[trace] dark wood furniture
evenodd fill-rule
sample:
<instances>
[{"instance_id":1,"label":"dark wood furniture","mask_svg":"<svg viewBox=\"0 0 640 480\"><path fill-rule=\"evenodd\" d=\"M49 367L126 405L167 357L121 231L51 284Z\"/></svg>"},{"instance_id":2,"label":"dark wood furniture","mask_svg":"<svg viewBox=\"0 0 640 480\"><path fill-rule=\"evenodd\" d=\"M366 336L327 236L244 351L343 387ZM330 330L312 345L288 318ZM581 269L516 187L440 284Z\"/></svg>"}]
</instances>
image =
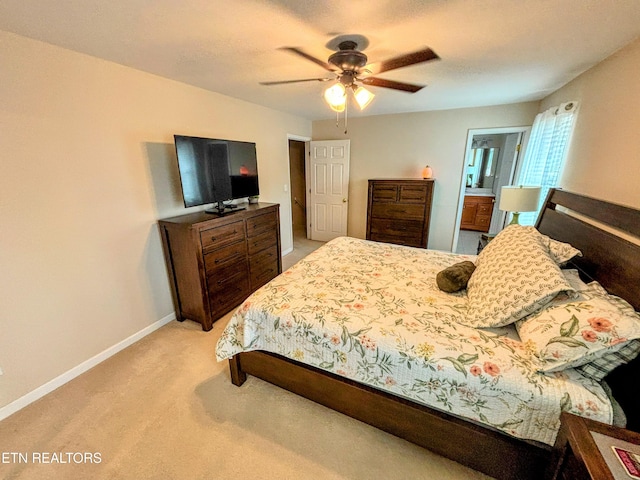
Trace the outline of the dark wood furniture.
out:
<instances>
[{"instance_id":1,"label":"dark wood furniture","mask_svg":"<svg viewBox=\"0 0 640 480\"><path fill-rule=\"evenodd\" d=\"M489 231L495 200L495 196L465 195L464 200L460 228L464 230L471 230L485 232Z\"/></svg>"},{"instance_id":2,"label":"dark wood furniture","mask_svg":"<svg viewBox=\"0 0 640 480\"><path fill-rule=\"evenodd\" d=\"M552 459L552 447L541 443L519 440L493 428L475 423L325 372L271 353L257 351L240 353L229 361L232 382L239 387L246 379L247 374L255 376L412 442L498 479L542 479ZM640 269L636 268L640 252L639 246L571 216L555 207L563 206L602 223L613 226L640 238L640 211L564 191L552 189L536 225L540 231L560 241L570 242L584 253L570 267L578 269L585 280L596 279L613 294L623 297L636 308L640 309ZM637 432L640 427L640 410L633 398L640 373L640 358L618 368L606 379L627 416L629 428Z\"/></svg>"},{"instance_id":3,"label":"dark wood furniture","mask_svg":"<svg viewBox=\"0 0 640 480\"><path fill-rule=\"evenodd\" d=\"M487 233L480 235L478 242L477 251L478 256L487 244L496 236L492 234L485 234Z\"/></svg>"},{"instance_id":4,"label":"dark wood furniture","mask_svg":"<svg viewBox=\"0 0 640 480\"><path fill-rule=\"evenodd\" d=\"M429 229L433 196L434 179L411 179L407 180L391 179L373 179L369 181L366 239L381 242L426 248L428 243Z\"/></svg>"},{"instance_id":5,"label":"dark wood furniture","mask_svg":"<svg viewBox=\"0 0 640 480\"><path fill-rule=\"evenodd\" d=\"M223 216L200 212L164 219L159 222L165 259L169 273L176 316L179 321L189 319L201 323L203 330L209 331L216 320L240 303L254 291L279 274L282 270L278 204L261 204L247 205L245 210L233 211Z\"/></svg>"},{"instance_id":6,"label":"dark wood furniture","mask_svg":"<svg viewBox=\"0 0 640 480\"><path fill-rule=\"evenodd\" d=\"M561 413L561 427L554 448L555 459L550 470L549 478L553 480L614 480L621 477L615 477L606 462L602 451L598 446L591 432L596 432L611 438L635 444L640 445L640 434L625 429L619 428L567 413ZM612 452L605 453L612 456Z\"/></svg>"}]
</instances>

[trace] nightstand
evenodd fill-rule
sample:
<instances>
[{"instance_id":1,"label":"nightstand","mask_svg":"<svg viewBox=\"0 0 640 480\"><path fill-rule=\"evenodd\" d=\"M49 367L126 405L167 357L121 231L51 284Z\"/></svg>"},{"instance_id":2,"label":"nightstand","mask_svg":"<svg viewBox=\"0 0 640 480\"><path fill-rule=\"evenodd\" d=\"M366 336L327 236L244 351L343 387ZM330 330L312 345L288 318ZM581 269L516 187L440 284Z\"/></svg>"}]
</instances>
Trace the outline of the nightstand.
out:
<instances>
[{"instance_id":1,"label":"nightstand","mask_svg":"<svg viewBox=\"0 0 640 480\"><path fill-rule=\"evenodd\" d=\"M483 233L485 234L481 234L479 238L477 250L477 254L479 254L488 243L490 241L495 237L495 234L491 234Z\"/></svg>"},{"instance_id":2,"label":"nightstand","mask_svg":"<svg viewBox=\"0 0 640 480\"><path fill-rule=\"evenodd\" d=\"M548 477L554 480L585 479L612 480L629 480L633 478L626 473L611 447L616 446L640 453L640 434L634 432L563 412L561 416L561 427L554 448L553 462Z\"/></svg>"}]
</instances>

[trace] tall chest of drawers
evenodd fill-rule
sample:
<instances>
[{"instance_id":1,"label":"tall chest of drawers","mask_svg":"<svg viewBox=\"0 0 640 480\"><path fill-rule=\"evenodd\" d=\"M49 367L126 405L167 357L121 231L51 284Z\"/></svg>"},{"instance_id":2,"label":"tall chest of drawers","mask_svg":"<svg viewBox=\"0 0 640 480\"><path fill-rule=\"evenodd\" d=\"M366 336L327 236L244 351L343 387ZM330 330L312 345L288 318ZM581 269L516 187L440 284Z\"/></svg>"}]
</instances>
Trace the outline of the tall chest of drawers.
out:
<instances>
[{"instance_id":1,"label":"tall chest of drawers","mask_svg":"<svg viewBox=\"0 0 640 480\"><path fill-rule=\"evenodd\" d=\"M421 180L417 179L374 179L369 180L368 195L367 225L366 238L375 241L426 248L428 243L429 230L434 184L434 179Z\"/></svg>"},{"instance_id":2,"label":"tall chest of drawers","mask_svg":"<svg viewBox=\"0 0 640 480\"><path fill-rule=\"evenodd\" d=\"M279 274L282 270L278 204L248 205L245 210L233 212L221 217L201 212L160 220L159 225L177 319L181 321L189 319L200 323L205 331L210 330L214 322L244 300L254 291Z\"/></svg>"}]
</instances>

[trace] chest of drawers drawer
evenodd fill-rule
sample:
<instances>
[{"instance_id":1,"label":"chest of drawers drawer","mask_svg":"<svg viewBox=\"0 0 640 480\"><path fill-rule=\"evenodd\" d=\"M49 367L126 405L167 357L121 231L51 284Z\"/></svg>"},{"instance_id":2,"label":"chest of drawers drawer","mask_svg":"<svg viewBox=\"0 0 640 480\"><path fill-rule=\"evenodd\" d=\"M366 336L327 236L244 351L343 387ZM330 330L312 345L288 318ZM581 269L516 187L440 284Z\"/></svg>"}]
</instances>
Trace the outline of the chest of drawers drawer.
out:
<instances>
[{"instance_id":1,"label":"chest of drawers drawer","mask_svg":"<svg viewBox=\"0 0 640 480\"><path fill-rule=\"evenodd\" d=\"M375 202L394 202L397 200L398 192L398 187L394 185L375 185L372 190L372 197Z\"/></svg>"},{"instance_id":2,"label":"chest of drawers drawer","mask_svg":"<svg viewBox=\"0 0 640 480\"><path fill-rule=\"evenodd\" d=\"M247 239L249 255L253 256L257 253L269 247L276 245L277 239L272 231L266 231L254 237L250 237Z\"/></svg>"},{"instance_id":3,"label":"chest of drawers drawer","mask_svg":"<svg viewBox=\"0 0 640 480\"><path fill-rule=\"evenodd\" d=\"M405 219L422 220L424 217L425 209L424 205L416 204L411 204L391 203L389 204L381 203L373 205L371 212L372 218L392 218Z\"/></svg>"},{"instance_id":4,"label":"chest of drawers drawer","mask_svg":"<svg viewBox=\"0 0 640 480\"><path fill-rule=\"evenodd\" d=\"M400 202L411 203L424 204L427 199L428 192L426 186L400 186L399 190L399 194L398 201Z\"/></svg>"},{"instance_id":5,"label":"chest of drawers drawer","mask_svg":"<svg viewBox=\"0 0 640 480\"><path fill-rule=\"evenodd\" d=\"M247 236L252 237L256 236L268 231L273 233L278 226L277 223L277 218L275 213L268 213L259 215L247 220Z\"/></svg>"},{"instance_id":6,"label":"chest of drawers drawer","mask_svg":"<svg viewBox=\"0 0 640 480\"><path fill-rule=\"evenodd\" d=\"M221 267L231 263L246 259L247 248L245 242L241 241L216 250L210 253L204 255L205 270L208 275Z\"/></svg>"},{"instance_id":7,"label":"chest of drawers drawer","mask_svg":"<svg viewBox=\"0 0 640 480\"><path fill-rule=\"evenodd\" d=\"M370 231L372 235L377 234L382 234L400 237L408 237L415 238L421 235L423 226L421 222L416 220L402 220L378 218L372 218L371 221Z\"/></svg>"},{"instance_id":8,"label":"chest of drawers drawer","mask_svg":"<svg viewBox=\"0 0 640 480\"><path fill-rule=\"evenodd\" d=\"M243 240L245 236L244 233L244 223L242 220L228 224L201 231L200 236L203 252L206 252L223 247L226 245Z\"/></svg>"},{"instance_id":9,"label":"chest of drawers drawer","mask_svg":"<svg viewBox=\"0 0 640 480\"><path fill-rule=\"evenodd\" d=\"M278 257L277 246L274 245L251 257L250 264L251 288L255 290L277 276L278 274Z\"/></svg>"},{"instance_id":10,"label":"chest of drawers drawer","mask_svg":"<svg viewBox=\"0 0 640 480\"><path fill-rule=\"evenodd\" d=\"M208 292L214 314L223 314L234 306L242 302L251 293L250 281L246 274L246 259L238 263L232 263L220 269L213 275L207 278Z\"/></svg>"}]
</instances>

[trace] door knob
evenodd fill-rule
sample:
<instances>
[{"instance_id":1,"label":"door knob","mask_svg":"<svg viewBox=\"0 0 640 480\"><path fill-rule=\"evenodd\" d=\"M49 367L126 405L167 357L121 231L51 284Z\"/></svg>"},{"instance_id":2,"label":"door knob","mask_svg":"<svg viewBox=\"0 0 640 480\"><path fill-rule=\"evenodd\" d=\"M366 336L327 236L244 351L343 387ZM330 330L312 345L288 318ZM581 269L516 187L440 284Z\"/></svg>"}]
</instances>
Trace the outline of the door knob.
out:
<instances>
[{"instance_id":1,"label":"door knob","mask_svg":"<svg viewBox=\"0 0 640 480\"><path fill-rule=\"evenodd\" d=\"M345 199L344 197L342 200L343 203L346 203L347 201L346 197Z\"/></svg>"}]
</instances>

